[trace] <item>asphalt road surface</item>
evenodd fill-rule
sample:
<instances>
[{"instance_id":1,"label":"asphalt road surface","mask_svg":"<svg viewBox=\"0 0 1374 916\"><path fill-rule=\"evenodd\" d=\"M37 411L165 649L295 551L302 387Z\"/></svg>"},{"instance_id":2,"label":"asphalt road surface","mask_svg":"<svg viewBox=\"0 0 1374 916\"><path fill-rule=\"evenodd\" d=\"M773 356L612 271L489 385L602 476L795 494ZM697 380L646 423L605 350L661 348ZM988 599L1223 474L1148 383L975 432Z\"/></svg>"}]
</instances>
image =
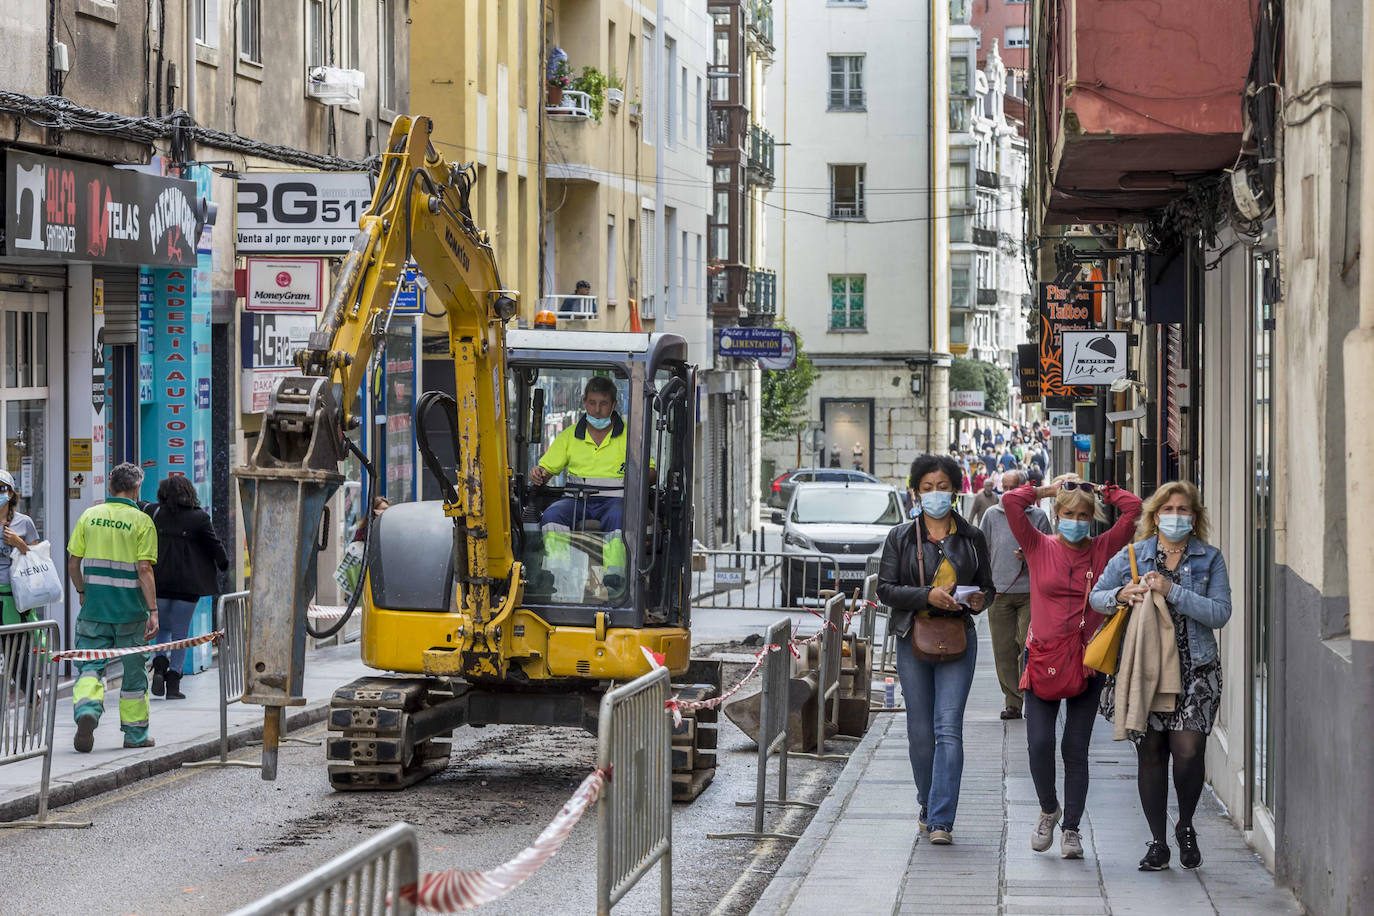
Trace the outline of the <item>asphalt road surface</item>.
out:
<instances>
[{"instance_id":1,"label":"asphalt road surface","mask_svg":"<svg viewBox=\"0 0 1374 916\"><path fill-rule=\"evenodd\" d=\"M283 745L278 780L264 783L255 769L186 770L155 778L60 811L60 815L93 820L90 830L0 831L0 912L7 914L206 914L227 912L284 885L399 820L414 824L420 835L420 871L490 868L512 857L539 834L594 765L595 740L578 730L520 727L458 729L448 770L400 793L337 793L326 784L323 747ZM746 914L787 853L786 841L708 840L705 833L751 829L752 810L733 803L754 795L756 749L722 714L720 730L720 763L714 784L693 804L674 806L674 913L684 916ZM590 810L555 858L508 897L479 911L494 914L585 914L595 912L595 815ZM794 759L789 762L790 797L818 802L826 795L842 764ZM616 909L617 914L658 913L658 871L654 868ZM800 834L812 812L805 809L768 810L768 829ZM747 666L729 664L726 679L741 677ZM843 751L851 742L835 741L831 751ZM322 725L303 736L321 738Z\"/></svg>"}]
</instances>

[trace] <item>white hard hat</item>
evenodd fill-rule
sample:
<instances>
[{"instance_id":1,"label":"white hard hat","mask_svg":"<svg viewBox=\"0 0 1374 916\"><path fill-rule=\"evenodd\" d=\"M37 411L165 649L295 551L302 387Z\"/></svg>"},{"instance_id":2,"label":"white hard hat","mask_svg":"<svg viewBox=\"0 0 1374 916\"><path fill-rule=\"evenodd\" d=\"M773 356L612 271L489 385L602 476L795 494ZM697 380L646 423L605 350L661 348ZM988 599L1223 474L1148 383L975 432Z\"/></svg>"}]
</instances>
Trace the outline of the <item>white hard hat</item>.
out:
<instances>
[{"instance_id":1,"label":"white hard hat","mask_svg":"<svg viewBox=\"0 0 1374 916\"><path fill-rule=\"evenodd\" d=\"M4 484L12 490L16 489L14 479L8 471L0 469L0 484Z\"/></svg>"}]
</instances>

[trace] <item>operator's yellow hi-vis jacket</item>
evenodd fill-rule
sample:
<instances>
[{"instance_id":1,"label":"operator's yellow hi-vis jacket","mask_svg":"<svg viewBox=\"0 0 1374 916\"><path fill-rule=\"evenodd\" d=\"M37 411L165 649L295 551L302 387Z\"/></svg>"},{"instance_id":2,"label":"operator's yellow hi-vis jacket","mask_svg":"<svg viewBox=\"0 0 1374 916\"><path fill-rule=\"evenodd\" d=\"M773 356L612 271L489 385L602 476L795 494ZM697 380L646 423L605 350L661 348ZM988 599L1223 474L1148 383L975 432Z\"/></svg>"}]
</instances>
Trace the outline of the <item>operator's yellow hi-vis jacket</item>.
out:
<instances>
[{"instance_id":1,"label":"operator's yellow hi-vis jacket","mask_svg":"<svg viewBox=\"0 0 1374 916\"><path fill-rule=\"evenodd\" d=\"M559 433L539 461L540 466L553 475L565 471L594 485L602 481L621 482L625 476L628 438L625 423L618 412L612 412L609 434L598 444L591 439L585 414L579 420L577 424Z\"/></svg>"}]
</instances>

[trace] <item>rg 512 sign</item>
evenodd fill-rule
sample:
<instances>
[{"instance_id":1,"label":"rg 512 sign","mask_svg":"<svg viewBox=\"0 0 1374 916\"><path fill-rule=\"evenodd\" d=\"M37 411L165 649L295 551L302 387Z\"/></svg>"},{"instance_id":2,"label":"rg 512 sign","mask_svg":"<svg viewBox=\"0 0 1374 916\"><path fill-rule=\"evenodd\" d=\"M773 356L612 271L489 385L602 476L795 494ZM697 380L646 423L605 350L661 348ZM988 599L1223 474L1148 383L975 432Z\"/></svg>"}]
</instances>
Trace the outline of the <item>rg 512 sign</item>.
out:
<instances>
[{"instance_id":1,"label":"rg 512 sign","mask_svg":"<svg viewBox=\"0 0 1374 916\"><path fill-rule=\"evenodd\" d=\"M370 204L372 193L372 177L366 172L257 172L243 175L237 183L237 220L236 245L238 253L303 254L340 254L349 250L358 231L359 220Z\"/></svg>"}]
</instances>

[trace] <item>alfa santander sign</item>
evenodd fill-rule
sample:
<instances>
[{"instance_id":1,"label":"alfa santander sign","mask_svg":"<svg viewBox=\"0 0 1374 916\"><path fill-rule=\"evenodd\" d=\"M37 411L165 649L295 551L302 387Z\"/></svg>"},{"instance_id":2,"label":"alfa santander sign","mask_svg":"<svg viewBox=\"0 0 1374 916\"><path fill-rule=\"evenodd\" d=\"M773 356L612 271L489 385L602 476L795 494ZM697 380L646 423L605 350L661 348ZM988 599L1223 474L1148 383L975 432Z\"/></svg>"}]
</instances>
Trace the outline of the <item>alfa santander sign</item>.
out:
<instances>
[{"instance_id":1,"label":"alfa santander sign","mask_svg":"<svg viewBox=\"0 0 1374 916\"><path fill-rule=\"evenodd\" d=\"M11 150L6 153L5 174L4 254L14 256L138 265L194 267L201 226L196 185L189 181Z\"/></svg>"}]
</instances>

